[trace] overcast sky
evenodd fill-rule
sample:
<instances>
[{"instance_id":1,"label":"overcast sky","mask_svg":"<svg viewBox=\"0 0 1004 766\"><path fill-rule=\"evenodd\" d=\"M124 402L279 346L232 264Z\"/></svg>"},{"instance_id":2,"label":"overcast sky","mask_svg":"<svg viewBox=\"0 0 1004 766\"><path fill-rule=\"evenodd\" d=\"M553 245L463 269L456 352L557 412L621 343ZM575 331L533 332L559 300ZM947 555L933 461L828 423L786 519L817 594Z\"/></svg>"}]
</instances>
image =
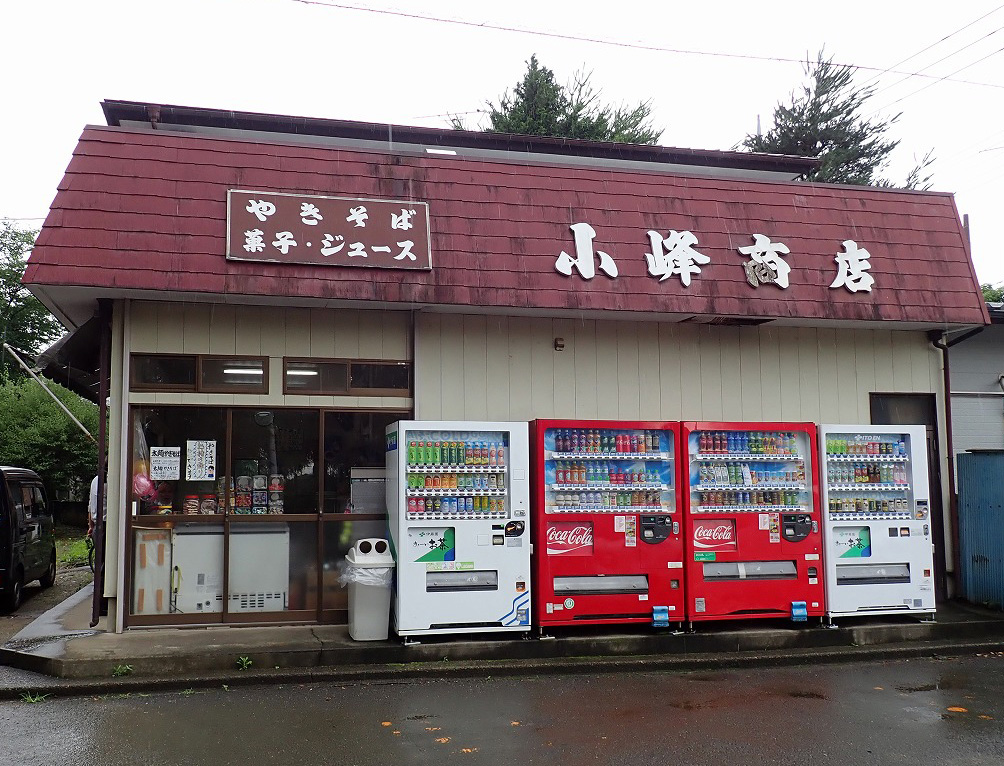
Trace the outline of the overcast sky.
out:
<instances>
[{"instance_id":1,"label":"overcast sky","mask_svg":"<svg viewBox=\"0 0 1004 766\"><path fill-rule=\"evenodd\" d=\"M553 2L518 0L490 4L441 0L359 0L355 2L276 0L89 0L25 0L3 4L0 67L5 84L0 134L0 216L30 227L40 226L84 125L104 123L99 102L114 99L446 128L449 114L460 114L476 126L485 103L519 81L532 53L564 82L585 67L607 101L634 103L651 98L664 145L705 149L730 149L756 128L758 114L767 129L774 106L805 80L800 62L823 48L838 62L858 66L856 83L874 82L877 91L870 104L880 117L903 112L890 137L902 140L886 175L899 183L927 150L935 150L933 189L955 193L959 212L970 216L974 260L980 281L1004 284L1004 248L996 231L1004 211L1004 10L1000 2L915 3L848 0L840 3L784 2Z\"/></svg>"}]
</instances>

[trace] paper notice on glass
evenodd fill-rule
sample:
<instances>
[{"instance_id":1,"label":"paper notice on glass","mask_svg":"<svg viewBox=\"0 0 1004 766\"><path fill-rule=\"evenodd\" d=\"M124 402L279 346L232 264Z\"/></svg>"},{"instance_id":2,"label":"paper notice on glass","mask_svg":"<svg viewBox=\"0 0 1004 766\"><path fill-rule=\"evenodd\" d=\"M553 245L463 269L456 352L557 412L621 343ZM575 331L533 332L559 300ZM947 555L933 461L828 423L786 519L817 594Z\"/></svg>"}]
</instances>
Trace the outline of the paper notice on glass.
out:
<instances>
[{"instance_id":1,"label":"paper notice on glass","mask_svg":"<svg viewBox=\"0 0 1004 766\"><path fill-rule=\"evenodd\" d=\"M163 447L151 446L150 451L150 478L154 481L174 481L180 479L181 447Z\"/></svg>"},{"instance_id":2,"label":"paper notice on glass","mask_svg":"<svg viewBox=\"0 0 1004 766\"><path fill-rule=\"evenodd\" d=\"M186 481L210 481L216 479L216 440L211 440L187 440Z\"/></svg>"}]
</instances>

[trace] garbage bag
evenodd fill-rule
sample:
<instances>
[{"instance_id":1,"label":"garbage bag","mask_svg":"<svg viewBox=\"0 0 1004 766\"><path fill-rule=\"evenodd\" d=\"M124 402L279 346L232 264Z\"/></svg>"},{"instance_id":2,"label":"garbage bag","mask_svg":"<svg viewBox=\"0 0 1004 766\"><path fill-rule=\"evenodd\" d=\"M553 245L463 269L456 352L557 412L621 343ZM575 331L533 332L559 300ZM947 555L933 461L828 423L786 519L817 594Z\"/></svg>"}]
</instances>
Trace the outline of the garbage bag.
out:
<instances>
[{"instance_id":1,"label":"garbage bag","mask_svg":"<svg viewBox=\"0 0 1004 766\"><path fill-rule=\"evenodd\" d=\"M339 568L340 572L339 579L341 587L345 587L349 583L379 587L390 588L392 583L394 567L363 567L351 564L346 561L341 561Z\"/></svg>"}]
</instances>

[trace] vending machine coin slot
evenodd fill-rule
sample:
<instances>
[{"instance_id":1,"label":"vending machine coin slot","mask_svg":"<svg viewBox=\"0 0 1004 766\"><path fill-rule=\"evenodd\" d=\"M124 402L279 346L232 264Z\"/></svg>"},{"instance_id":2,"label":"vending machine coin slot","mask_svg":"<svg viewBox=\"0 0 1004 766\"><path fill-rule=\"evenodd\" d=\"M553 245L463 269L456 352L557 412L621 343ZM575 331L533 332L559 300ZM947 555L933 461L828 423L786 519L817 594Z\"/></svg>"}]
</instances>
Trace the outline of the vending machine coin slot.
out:
<instances>
[{"instance_id":1,"label":"vending machine coin slot","mask_svg":"<svg viewBox=\"0 0 1004 766\"><path fill-rule=\"evenodd\" d=\"M671 521L664 516L640 516L641 528L641 539L645 542L651 544L659 543L669 538L673 526Z\"/></svg>"},{"instance_id":2,"label":"vending machine coin slot","mask_svg":"<svg viewBox=\"0 0 1004 766\"><path fill-rule=\"evenodd\" d=\"M511 521L506 524L504 529L506 537L519 537L524 533L525 527L525 523L522 521Z\"/></svg>"},{"instance_id":3,"label":"vending machine coin slot","mask_svg":"<svg viewBox=\"0 0 1004 766\"><path fill-rule=\"evenodd\" d=\"M811 519L808 515L800 514L782 514L782 534L785 539L792 542L797 542L806 539L813 530L813 523Z\"/></svg>"}]
</instances>

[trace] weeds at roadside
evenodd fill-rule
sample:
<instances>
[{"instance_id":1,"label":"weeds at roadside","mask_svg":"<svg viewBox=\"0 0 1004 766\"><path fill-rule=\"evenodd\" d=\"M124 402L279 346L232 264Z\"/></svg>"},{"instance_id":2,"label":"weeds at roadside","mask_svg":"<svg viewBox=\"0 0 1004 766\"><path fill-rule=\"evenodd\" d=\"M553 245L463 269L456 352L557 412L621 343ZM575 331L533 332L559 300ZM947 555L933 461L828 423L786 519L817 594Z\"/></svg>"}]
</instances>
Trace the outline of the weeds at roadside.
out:
<instances>
[{"instance_id":1,"label":"weeds at roadside","mask_svg":"<svg viewBox=\"0 0 1004 766\"><path fill-rule=\"evenodd\" d=\"M23 692L21 695L21 700L26 703L33 704L43 702L51 695L47 694L38 694L30 692Z\"/></svg>"},{"instance_id":2,"label":"weeds at roadside","mask_svg":"<svg viewBox=\"0 0 1004 766\"><path fill-rule=\"evenodd\" d=\"M117 665L113 668L112 673L112 677L121 677L130 675L133 671L132 665L126 664L124 665Z\"/></svg>"},{"instance_id":3,"label":"weeds at roadside","mask_svg":"<svg viewBox=\"0 0 1004 766\"><path fill-rule=\"evenodd\" d=\"M253 661L247 655L242 655L236 661L238 669L242 671L248 670L253 664Z\"/></svg>"}]
</instances>

